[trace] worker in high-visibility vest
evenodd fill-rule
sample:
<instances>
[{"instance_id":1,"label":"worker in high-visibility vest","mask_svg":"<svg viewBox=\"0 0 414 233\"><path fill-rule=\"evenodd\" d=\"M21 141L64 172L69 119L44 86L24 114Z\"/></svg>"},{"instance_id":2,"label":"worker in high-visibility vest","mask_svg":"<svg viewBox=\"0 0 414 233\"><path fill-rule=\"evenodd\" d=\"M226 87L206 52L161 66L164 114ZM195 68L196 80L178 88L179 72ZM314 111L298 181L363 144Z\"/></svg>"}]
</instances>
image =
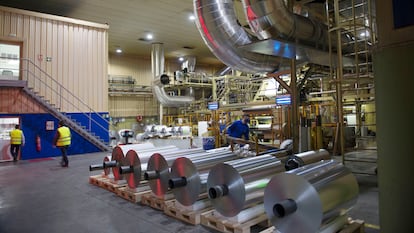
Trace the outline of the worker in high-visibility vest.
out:
<instances>
[{"instance_id":1,"label":"worker in high-visibility vest","mask_svg":"<svg viewBox=\"0 0 414 233\"><path fill-rule=\"evenodd\" d=\"M67 150L71 143L71 134L70 130L65 124L63 121L60 121L58 125L58 130L57 128L56 134L54 138L54 146L58 147L61 151L62 155L62 159L61 163L60 163L62 167L68 167L69 162L68 159L67 154Z\"/></svg>"},{"instance_id":2,"label":"worker in high-visibility vest","mask_svg":"<svg viewBox=\"0 0 414 233\"><path fill-rule=\"evenodd\" d=\"M11 153L13 157L13 161L16 162L18 159L18 157L21 146L24 146L25 142L25 139L23 131L20 129L20 125L15 125L15 129L10 132L10 153Z\"/></svg>"}]
</instances>

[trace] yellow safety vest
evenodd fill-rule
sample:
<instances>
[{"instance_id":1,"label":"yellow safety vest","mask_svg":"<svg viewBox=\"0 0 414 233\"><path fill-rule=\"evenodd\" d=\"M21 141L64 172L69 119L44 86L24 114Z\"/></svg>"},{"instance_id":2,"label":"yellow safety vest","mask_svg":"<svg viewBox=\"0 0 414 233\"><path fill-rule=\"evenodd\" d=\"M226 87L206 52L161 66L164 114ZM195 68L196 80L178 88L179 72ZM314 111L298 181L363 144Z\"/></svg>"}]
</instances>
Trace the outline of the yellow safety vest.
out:
<instances>
[{"instance_id":1,"label":"yellow safety vest","mask_svg":"<svg viewBox=\"0 0 414 233\"><path fill-rule=\"evenodd\" d=\"M21 145L22 143L22 134L23 134L22 130L18 129L15 129L10 132L11 142L11 144L16 145Z\"/></svg>"},{"instance_id":2,"label":"yellow safety vest","mask_svg":"<svg viewBox=\"0 0 414 233\"><path fill-rule=\"evenodd\" d=\"M63 126L57 129L60 135L57 141L57 146L67 146L71 144L71 135L69 127Z\"/></svg>"}]
</instances>

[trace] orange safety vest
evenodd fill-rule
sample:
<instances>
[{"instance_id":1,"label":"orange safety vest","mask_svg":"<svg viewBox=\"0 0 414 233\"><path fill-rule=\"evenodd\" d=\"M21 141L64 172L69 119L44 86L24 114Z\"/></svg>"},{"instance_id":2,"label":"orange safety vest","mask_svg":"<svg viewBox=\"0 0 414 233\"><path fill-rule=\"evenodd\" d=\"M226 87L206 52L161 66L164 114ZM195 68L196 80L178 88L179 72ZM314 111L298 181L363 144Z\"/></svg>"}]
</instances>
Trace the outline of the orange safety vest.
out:
<instances>
[{"instance_id":1,"label":"orange safety vest","mask_svg":"<svg viewBox=\"0 0 414 233\"><path fill-rule=\"evenodd\" d=\"M23 134L22 130L18 129L15 129L10 132L11 141L10 143L14 145L21 145L22 143L22 134Z\"/></svg>"},{"instance_id":2,"label":"orange safety vest","mask_svg":"<svg viewBox=\"0 0 414 233\"><path fill-rule=\"evenodd\" d=\"M57 141L57 146L67 146L71 144L71 135L69 127L63 126L57 129L59 133L59 137Z\"/></svg>"}]
</instances>

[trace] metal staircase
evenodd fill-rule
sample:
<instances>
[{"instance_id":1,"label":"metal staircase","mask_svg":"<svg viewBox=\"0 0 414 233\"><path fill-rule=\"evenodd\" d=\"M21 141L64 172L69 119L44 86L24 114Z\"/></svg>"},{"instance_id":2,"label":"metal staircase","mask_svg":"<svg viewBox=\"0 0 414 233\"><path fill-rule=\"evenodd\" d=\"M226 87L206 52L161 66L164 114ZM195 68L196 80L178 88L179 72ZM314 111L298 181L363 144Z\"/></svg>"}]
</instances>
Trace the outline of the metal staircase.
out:
<instances>
[{"instance_id":1,"label":"metal staircase","mask_svg":"<svg viewBox=\"0 0 414 233\"><path fill-rule=\"evenodd\" d=\"M28 83L23 89L26 94L35 100L46 109L51 114L58 119L64 121L69 128L77 133L101 150L104 151L108 151L112 149L108 143L93 133L92 128L101 130L102 131L109 135L109 129L97 121L92 116L98 117L100 121L109 123L104 117L92 110L89 106L63 86L30 60L22 58L21 61L21 78ZM77 121L64 112L62 112L62 105L67 109L73 109L73 112L80 112L88 121L87 125L82 125L82 123Z\"/></svg>"}]
</instances>

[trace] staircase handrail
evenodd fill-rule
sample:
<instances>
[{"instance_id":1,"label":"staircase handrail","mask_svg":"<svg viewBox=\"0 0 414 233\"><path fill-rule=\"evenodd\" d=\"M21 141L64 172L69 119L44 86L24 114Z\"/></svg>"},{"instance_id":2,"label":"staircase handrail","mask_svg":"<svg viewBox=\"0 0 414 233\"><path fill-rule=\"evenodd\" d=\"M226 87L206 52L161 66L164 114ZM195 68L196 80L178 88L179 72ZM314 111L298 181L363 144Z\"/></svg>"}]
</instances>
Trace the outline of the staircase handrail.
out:
<instances>
[{"instance_id":1,"label":"staircase handrail","mask_svg":"<svg viewBox=\"0 0 414 233\"><path fill-rule=\"evenodd\" d=\"M29 77L33 77L33 87L35 91L41 92L41 87L39 87L39 90L36 90L36 81L38 81L46 88L48 88L51 94L55 94L60 99L59 104L50 102L56 105L56 107L61 108L62 106L62 99L68 104L85 116L86 116L89 121L88 128L91 132L92 122L97 126L109 134L109 129L102 125L90 116L93 113L109 125L111 124L110 122L95 111L88 105L57 81L50 75L37 65L31 60L27 58L19 58L24 62L26 62L26 69L22 65L21 72L22 70L21 76L23 80L27 81L29 87L31 87ZM47 80L43 80L34 72L29 69L29 65L31 65L47 78ZM75 100L84 107L83 109L76 105L69 99L71 98ZM88 110L88 114L84 113L86 108ZM65 96L62 92L63 92L70 97L65 97ZM58 88L52 88L55 84ZM45 95L47 95L47 91L45 88ZM26 74L25 80L23 74Z\"/></svg>"}]
</instances>

